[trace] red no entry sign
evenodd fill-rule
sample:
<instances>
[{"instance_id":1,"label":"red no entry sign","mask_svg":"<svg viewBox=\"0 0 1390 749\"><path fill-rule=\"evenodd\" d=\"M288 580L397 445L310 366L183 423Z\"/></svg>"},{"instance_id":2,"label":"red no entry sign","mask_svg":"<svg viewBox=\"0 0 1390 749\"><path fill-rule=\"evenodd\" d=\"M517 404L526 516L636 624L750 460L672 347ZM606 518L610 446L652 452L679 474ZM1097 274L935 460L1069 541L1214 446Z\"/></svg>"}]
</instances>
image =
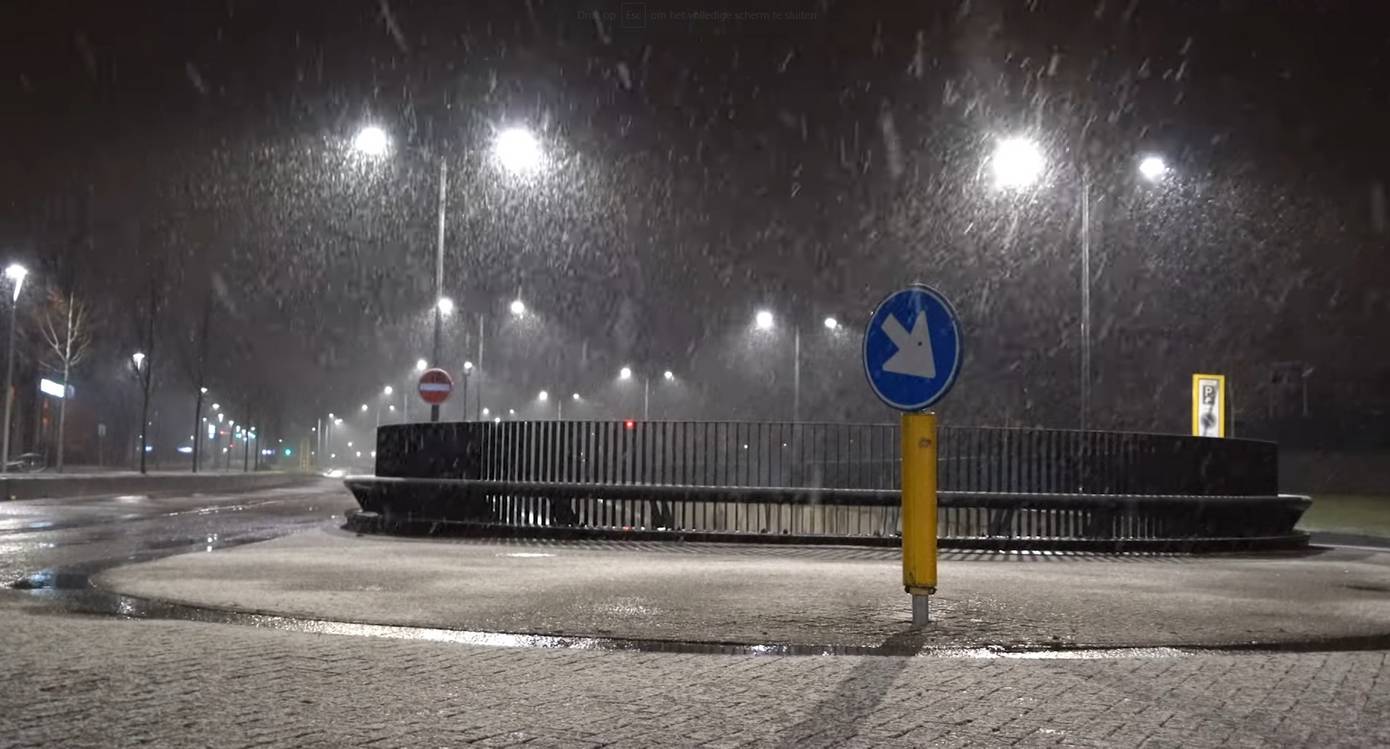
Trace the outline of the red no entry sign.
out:
<instances>
[{"instance_id":1,"label":"red no entry sign","mask_svg":"<svg viewBox=\"0 0 1390 749\"><path fill-rule=\"evenodd\" d=\"M445 370L437 368L431 368L422 373L419 380L418 391L422 400L431 405L440 405L448 399L453 387L453 382L450 376Z\"/></svg>"}]
</instances>

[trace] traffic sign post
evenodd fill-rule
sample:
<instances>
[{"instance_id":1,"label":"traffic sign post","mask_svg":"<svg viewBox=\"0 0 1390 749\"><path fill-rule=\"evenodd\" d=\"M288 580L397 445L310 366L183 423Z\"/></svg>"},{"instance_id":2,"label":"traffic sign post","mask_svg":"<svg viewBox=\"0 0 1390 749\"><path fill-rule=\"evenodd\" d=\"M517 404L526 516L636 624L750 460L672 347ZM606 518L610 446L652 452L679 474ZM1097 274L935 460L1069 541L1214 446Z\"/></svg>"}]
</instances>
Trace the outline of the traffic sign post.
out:
<instances>
[{"instance_id":1,"label":"traffic sign post","mask_svg":"<svg viewBox=\"0 0 1390 749\"><path fill-rule=\"evenodd\" d=\"M449 397L453 388L453 380L445 370L438 368L431 368L423 372L419 378L418 391L422 400L430 405L430 422L439 422L440 407Z\"/></svg>"},{"instance_id":2,"label":"traffic sign post","mask_svg":"<svg viewBox=\"0 0 1390 749\"><path fill-rule=\"evenodd\" d=\"M866 328L863 343L863 362L867 379L875 394L887 405L901 411L901 512L903 547L903 585L912 598L912 626L923 627L929 622L929 596L937 591L937 422L935 414L924 410L942 399L953 385L960 368L962 347L957 315L947 299L929 286L915 285L889 295L876 308Z\"/></svg>"}]
</instances>

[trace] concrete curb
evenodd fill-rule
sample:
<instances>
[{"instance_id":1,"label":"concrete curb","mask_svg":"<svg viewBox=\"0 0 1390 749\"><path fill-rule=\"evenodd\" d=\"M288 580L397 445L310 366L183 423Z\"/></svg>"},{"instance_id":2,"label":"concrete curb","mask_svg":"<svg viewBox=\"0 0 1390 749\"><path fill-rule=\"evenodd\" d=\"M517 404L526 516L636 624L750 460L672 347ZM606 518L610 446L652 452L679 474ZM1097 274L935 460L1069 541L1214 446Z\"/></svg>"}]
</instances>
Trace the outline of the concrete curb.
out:
<instances>
[{"instance_id":1,"label":"concrete curb","mask_svg":"<svg viewBox=\"0 0 1390 749\"><path fill-rule=\"evenodd\" d=\"M134 476L9 477L0 479L0 501L90 496L114 494L132 494L252 491L304 483L318 478L311 474L274 472L239 474L205 474Z\"/></svg>"}]
</instances>

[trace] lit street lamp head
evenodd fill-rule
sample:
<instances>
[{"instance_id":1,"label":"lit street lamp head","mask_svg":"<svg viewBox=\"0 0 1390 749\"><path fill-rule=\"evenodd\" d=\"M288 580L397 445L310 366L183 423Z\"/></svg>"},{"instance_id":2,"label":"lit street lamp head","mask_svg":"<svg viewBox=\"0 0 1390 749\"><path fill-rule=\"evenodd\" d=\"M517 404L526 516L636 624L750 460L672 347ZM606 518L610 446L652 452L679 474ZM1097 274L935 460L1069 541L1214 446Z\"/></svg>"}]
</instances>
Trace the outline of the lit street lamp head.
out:
<instances>
[{"instance_id":1,"label":"lit street lamp head","mask_svg":"<svg viewBox=\"0 0 1390 749\"><path fill-rule=\"evenodd\" d=\"M143 352L136 352L131 356L134 365L137 369L141 367L146 357Z\"/></svg>"},{"instance_id":2,"label":"lit street lamp head","mask_svg":"<svg viewBox=\"0 0 1390 749\"><path fill-rule=\"evenodd\" d=\"M773 328L774 324L774 318L772 313L767 310L758 310L755 316L755 323L757 328L761 330L769 330Z\"/></svg>"},{"instance_id":3,"label":"lit street lamp head","mask_svg":"<svg viewBox=\"0 0 1390 749\"><path fill-rule=\"evenodd\" d=\"M206 387L200 387L199 390L200 394L206 394L208 390Z\"/></svg>"},{"instance_id":4,"label":"lit street lamp head","mask_svg":"<svg viewBox=\"0 0 1390 749\"><path fill-rule=\"evenodd\" d=\"M1161 157L1155 156L1148 156L1142 159L1138 167L1140 174L1146 179L1152 182L1157 182L1161 180L1165 177L1169 170L1165 162Z\"/></svg>"},{"instance_id":5,"label":"lit street lamp head","mask_svg":"<svg viewBox=\"0 0 1390 749\"><path fill-rule=\"evenodd\" d=\"M493 148L495 156L505 170L515 173L529 172L540 166L542 159L540 146L531 132L523 128L508 128L497 135Z\"/></svg>"},{"instance_id":6,"label":"lit street lamp head","mask_svg":"<svg viewBox=\"0 0 1390 749\"><path fill-rule=\"evenodd\" d=\"M673 381L675 378L674 373L670 370L665 370L663 373L663 378L668 381Z\"/></svg>"},{"instance_id":7,"label":"lit street lamp head","mask_svg":"<svg viewBox=\"0 0 1390 749\"><path fill-rule=\"evenodd\" d=\"M519 317L525 314L526 310L526 307L524 303L521 299L515 299L510 304L509 308L512 315Z\"/></svg>"},{"instance_id":8,"label":"lit street lamp head","mask_svg":"<svg viewBox=\"0 0 1390 749\"><path fill-rule=\"evenodd\" d=\"M468 373L472 371L474 367L473 363L470 361L465 361L463 364L463 372Z\"/></svg>"},{"instance_id":9,"label":"lit street lamp head","mask_svg":"<svg viewBox=\"0 0 1390 749\"><path fill-rule=\"evenodd\" d=\"M6 277L12 281L14 285L13 294L13 301L17 301L22 286L28 272L26 268L18 263L15 263L8 266L5 270Z\"/></svg>"},{"instance_id":10,"label":"lit street lamp head","mask_svg":"<svg viewBox=\"0 0 1390 749\"><path fill-rule=\"evenodd\" d=\"M632 371L630 367L625 366L620 369L619 375L619 379L624 380L629 380L632 376Z\"/></svg>"},{"instance_id":11,"label":"lit street lamp head","mask_svg":"<svg viewBox=\"0 0 1390 749\"><path fill-rule=\"evenodd\" d=\"M577 402L581 400L581 396L577 393L573 393L572 396L572 400Z\"/></svg>"},{"instance_id":12,"label":"lit street lamp head","mask_svg":"<svg viewBox=\"0 0 1390 749\"><path fill-rule=\"evenodd\" d=\"M391 385L386 385L383 389L383 395L389 396L393 394L393 389Z\"/></svg>"},{"instance_id":13,"label":"lit street lamp head","mask_svg":"<svg viewBox=\"0 0 1390 749\"><path fill-rule=\"evenodd\" d=\"M364 403L360 405L360 411L364 412L368 411L368 405Z\"/></svg>"},{"instance_id":14,"label":"lit street lamp head","mask_svg":"<svg viewBox=\"0 0 1390 749\"><path fill-rule=\"evenodd\" d=\"M991 159L991 169L993 173L996 187L1004 189L1018 189L1030 186L1041 177L1045 164L1044 156L1038 145L1024 137L1012 137L999 140Z\"/></svg>"},{"instance_id":15,"label":"lit street lamp head","mask_svg":"<svg viewBox=\"0 0 1390 749\"><path fill-rule=\"evenodd\" d=\"M390 138L382 128L375 126L366 126L357 133L353 140L352 146L354 151L368 156L377 157L385 154L390 147Z\"/></svg>"},{"instance_id":16,"label":"lit street lamp head","mask_svg":"<svg viewBox=\"0 0 1390 749\"><path fill-rule=\"evenodd\" d=\"M824 327L829 330L833 331L839 328L839 324L835 317L826 317L824 320Z\"/></svg>"},{"instance_id":17,"label":"lit street lamp head","mask_svg":"<svg viewBox=\"0 0 1390 749\"><path fill-rule=\"evenodd\" d=\"M545 389L538 392L537 400L543 402L548 401L548 393Z\"/></svg>"},{"instance_id":18,"label":"lit street lamp head","mask_svg":"<svg viewBox=\"0 0 1390 749\"><path fill-rule=\"evenodd\" d=\"M454 304L451 298L447 297L440 297L437 302L438 309L443 316L447 316L451 315L454 309Z\"/></svg>"},{"instance_id":19,"label":"lit street lamp head","mask_svg":"<svg viewBox=\"0 0 1390 749\"><path fill-rule=\"evenodd\" d=\"M428 364L425 359L421 358L417 360L415 367L416 371L421 372L425 371L428 367Z\"/></svg>"}]
</instances>

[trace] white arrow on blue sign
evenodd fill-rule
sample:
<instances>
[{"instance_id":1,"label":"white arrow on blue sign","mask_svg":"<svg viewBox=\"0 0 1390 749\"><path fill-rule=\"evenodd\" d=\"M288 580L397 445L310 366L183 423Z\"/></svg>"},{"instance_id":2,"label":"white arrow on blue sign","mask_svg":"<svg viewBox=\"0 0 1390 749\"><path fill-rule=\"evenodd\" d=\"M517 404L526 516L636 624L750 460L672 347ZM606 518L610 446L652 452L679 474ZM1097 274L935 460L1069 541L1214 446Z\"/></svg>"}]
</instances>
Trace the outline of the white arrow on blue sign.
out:
<instances>
[{"instance_id":1,"label":"white arrow on blue sign","mask_svg":"<svg viewBox=\"0 0 1390 749\"><path fill-rule=\"evenodd\" d=\"M915 285L889 295L876 308L864 333L863 360L866 377L875 394L887 405L902 411L918 411L929 407L941 399L953 385L958 373L962 356L962 342L955 310L940 292L924 285Z\"/></svg>"}]
</instances>

